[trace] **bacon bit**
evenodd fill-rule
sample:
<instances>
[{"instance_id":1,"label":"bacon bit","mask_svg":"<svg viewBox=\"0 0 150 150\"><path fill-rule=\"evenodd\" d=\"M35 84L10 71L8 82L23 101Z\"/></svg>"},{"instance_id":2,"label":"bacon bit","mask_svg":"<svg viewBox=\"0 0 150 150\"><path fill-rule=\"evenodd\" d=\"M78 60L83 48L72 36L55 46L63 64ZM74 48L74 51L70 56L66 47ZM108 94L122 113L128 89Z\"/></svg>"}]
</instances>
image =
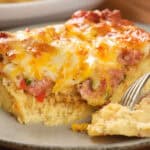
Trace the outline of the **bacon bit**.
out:
<instances>
[{"instance_id":1,"label":"bacon bit","mask_svg":"<svg viewBox=\"0 0 150 150\"><path fill-rule=\"evenodd\" d=\"M102 11L101 14L102 19L116 22L121 19L121 14L119 10L115 10L111 11L108 9L106 9Z\"/></svg>"},{"instance_id":2,"label":"bacon bit","mask_svg":"<svg viewBox=\"0 0 150 150\"><path fill-rule=\"evenodd\" d=\"M40 56L42 52L51 52L51 54L56 51L56 49L48 44L45 43L32 41L33 40L29 41L28 40L24 42L25 45L24 46L28 53L29 52L34 53L32 54L36 57Z\"/></svg>"},{"instance_id":3,"label":"bacon bit","mask_svg":"<svg viewBox=\"0 0 150 150\"><path fill-rule=\"evenodd\" d=\"M85 25L85 20L88 20L94 23L104 23L102 22L107 21L111 22L111 24L116 26L117 25L118 27L124 25L132 25L133 23L125 19L122 19L121 14L119 10L115 10L111 11L109 9L105 9L101 11L97 10L93 11L85 11L81 10L76 12L72 15L72 17L69 21L69 23L76 25L80 27L80 26ZM87 22L86 23L87 25Z\"/></svg>"},{"instance_id":4,"label":"bacon bit","mask_svg":"<svg viewBox=\"0 0 150 150\"><path fill-rule=\"evenodd\" d=\"M112 23L116 25L117 23L118 27L120 25L130 25L134 24L130 21L125 19L122 19L121 14L119 10L115 10L111 11L108 9L104 9L106 10L101 11L101 18L105 20L111 21Z\"/></svg>"},{"instance_id":5,"label":"bacon bit","mask_svg":"<svg viewBox=\"0 0 150 150\"><path fill-rule=\"evenodd\" d=\"M119 10L115 10L111 11L109 9L105 9L102 11L97 10L95 11L85 11L81 10L74 13L72 17L73 18L84 18L88 20L96 23L100 22L100 19L105 20L117 22L119 20L121 20L121 15Z\"/></svg>"},{"instance_id":6,"label":"bacon bit","mask_svg":"<svg viewBox=\"0 0 150 150\"><path fill-rule=\"evenodd\" d=\"M150 40L150 34L141 29L135 29L137 30L132 31L134 30L129 30L127 34L128 36L131 35L131 37L132 37L139 40L143 42L146 41Z\"/></svg>"},{"instance_id":7,"label":"bacon bit","mask_svg":"<svg viewBox=\"0 0 150 150\"><path fill-rule=\"evenodd\" d=\"M83 18L93 22L98 23L99 21L99 16L96 12L92 11L84 11L80 10L80 11L75 12L72 17L73 18Z\"/></svg>"},{"instance_id":8,"label":"bacon bit","mask_svg":"<svg viewBox=\"0 0 150 150\"><path fill-rule=\"evenodd\" d=\"M135 65L139 62L143 55L140 51L136 50L131 50L126 49L122 50L122 51L118 57L118 60L121 64L126 65L132 65L130 66Z\"/></svg>"},{"instance_id":9,"label":"bacon bit","mask_svg":"<svg viewBox=\"0 0 150 150\"><path fill-rule=\"evenodd\" d=\"M87 19L95 23L98 23L99 22L99 18L98 14L97 14L94 12L87 12L86 16L84 17Z\"/></svg>"},{"instance_id":10,"label":"bacon bit","mask_svg":"<svg viewBox=\"0 0 150 150\"><path fill-rule=\"evenodd\" d=\"M9 36L9 34L5 32L0 32L0 38L8 38Z\"/></svg>"}]
</instances>

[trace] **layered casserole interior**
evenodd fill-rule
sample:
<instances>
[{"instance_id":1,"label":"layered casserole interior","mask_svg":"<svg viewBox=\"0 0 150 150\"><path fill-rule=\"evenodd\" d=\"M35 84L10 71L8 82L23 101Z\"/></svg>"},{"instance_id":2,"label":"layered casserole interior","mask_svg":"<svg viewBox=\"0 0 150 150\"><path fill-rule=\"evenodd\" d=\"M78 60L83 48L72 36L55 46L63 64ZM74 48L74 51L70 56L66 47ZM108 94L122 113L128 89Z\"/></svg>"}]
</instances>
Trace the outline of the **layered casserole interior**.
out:
<instances>
[{"instance_id":1,"label":"layered casserole interior","mask_svg":"<svg viewBox=\"0 0 150 150\"><path fill-rule=\"evenodd\" d=\"M68 123L83 119L90 115L95 109L99 109L101 106L110 102L119 102L122 95L129 85L140 76L150 71L150 57L149 53L150 49L150 34L137 27L131 22L121 18L120 12L118 10L110 11L106 9L102 11L76 11L66 23L59 25L48 26L43 28L39 28L31 30L29 29L13 33L1 32L0 35L0 91L1 91L0 104L2 108L16 116L19 121L23 123L38 122L43 122L52 125Z\"/></svg>"}]
</instances>

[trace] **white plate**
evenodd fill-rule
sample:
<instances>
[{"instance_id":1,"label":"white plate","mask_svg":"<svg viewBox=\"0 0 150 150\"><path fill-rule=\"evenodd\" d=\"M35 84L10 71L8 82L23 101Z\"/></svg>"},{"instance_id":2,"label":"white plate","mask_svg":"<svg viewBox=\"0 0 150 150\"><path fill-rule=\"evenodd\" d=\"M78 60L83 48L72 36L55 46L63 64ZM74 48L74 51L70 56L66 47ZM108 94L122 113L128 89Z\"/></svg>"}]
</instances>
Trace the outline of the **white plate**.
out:
<instances>
[{"instance_id":1,"label":"white plate","mask_svg":"<svg viewBox=\"0 0 150 150\"><path fill-rule=\"evenodd\" d=\"M63 126L55 127L48 127L41 124L23 125L19 124L14 118L7 113L6 113L1 110L0 111L0 145L1 145L5 147L11 147L17 149L27 149L29 148L33 150L34 148L39 149L53 149L57 150L59 149L68 150L74 149L95 150L97 149L102 150L123 150L132 148L133 149L138 149L145 146L150 146L150 138L132 138L120 136L112 136L91 138L86 135L87 134L74 132L68 127ZM150 31L150 26L146 25L139 25L146 29ZM37 28L47 24L42 24L40 25L36 25ZM35 27L35 26L30 26L32 27L30 28ZM25 28L24 26L22 29ZM17 29L14 30L18 30L18 27Z\"/></svg>"},{"instance_id":2,"label":"white plate","mask_svg":"<svg viewBox=\"0 0 150 150\"><path fill-rule=\"evenodd\" d=\"M44 21L55 21L59 19L63 19L70 16L74 11L81 9L90 9L98 7L99 5L103 0L35 0L35 2L16 3L10 4L0 4L0 27L6 27L26 24Z\"/></svg>"}]
</instances>

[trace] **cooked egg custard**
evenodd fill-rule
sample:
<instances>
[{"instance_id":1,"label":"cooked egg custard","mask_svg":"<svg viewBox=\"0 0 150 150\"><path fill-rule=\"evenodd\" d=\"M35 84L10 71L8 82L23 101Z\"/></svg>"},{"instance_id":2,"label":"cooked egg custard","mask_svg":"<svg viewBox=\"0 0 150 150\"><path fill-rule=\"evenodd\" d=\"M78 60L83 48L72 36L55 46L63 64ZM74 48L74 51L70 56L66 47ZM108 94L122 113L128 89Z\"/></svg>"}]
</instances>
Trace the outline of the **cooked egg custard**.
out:
<instances>
[{"instance_id":1,"label":"cooked egg custard","mask_svg":"<svg viewBox=\"0 0 150 150\"><path fill-rule=\"evenodd\" d=\"M150 47L150 34L137 27L130 21L122 19L118 10L111 11L107 10L97 11L78 11L65 23L61 25L57 25L34 29L32 30L28 29L14 33L0 32L0 67L1 85L2 91L5 91L1 100L1 106L13 114L22 122L32 122L37 121L50 122L50 124L58 124L81 119L89 115L94 107L103 105L111 101L119 101L122 94L131 82L144 73L150 71L149 67L150 63L149 55ZM59 123L54 122L56 117ZM8 97L4 95L10 95Z\"/></svg>"}]
</instances>

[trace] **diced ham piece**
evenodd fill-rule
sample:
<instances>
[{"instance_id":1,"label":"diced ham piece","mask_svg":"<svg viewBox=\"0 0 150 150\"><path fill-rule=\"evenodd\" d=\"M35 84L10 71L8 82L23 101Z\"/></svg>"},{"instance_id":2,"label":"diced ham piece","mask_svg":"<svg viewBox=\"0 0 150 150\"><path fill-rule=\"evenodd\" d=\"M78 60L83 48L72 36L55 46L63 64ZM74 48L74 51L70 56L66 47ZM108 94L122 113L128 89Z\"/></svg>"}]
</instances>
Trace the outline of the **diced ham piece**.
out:
<instances>
[{"instance_id":1,"label":"diced ham piece","mask_svg":"<svg viewBox=\"0 0 150 150\"><path fill-rule=\"evenodd\" d=\"M122 51L118 57L118 61L122 64L128 66L128 65L133 66L131 65L136 65L142 57L143 55L140 51L136 50L132 50L124 49L126 50L122 50Z\"/></svg>"},{"instance_id":2,"label":"diced ham piece","mask_svg":"<svg viewBox=\"0 0 150 150\"><path fill-rule=\"evenodd\" d=\"M104 94L105 94L107 86L106 80L105 79L101 80L99 85L98 88L94 89L92 87L92 81L93 80L89 79L85 81L79 86L79 93L80 93L82 98L86 100L91 99L97 99ZM116 69L112 69L108 71L108 73L110 77L110 86L113 88L117 87L120 83L120 82L124 80L125 76L125 74L122 70Z\"/></svg>"},{"instance_id":3,"label":"diced ham piece","mask_svg":"<svg viewBox=\"0 0 150 150\"><path fill-rule=\"evenodd\" d=\"M36 81L32 81L30 85L27 85L26 81L25 83L25 79L22 79L20 83L20 88L24 90L28 93L34 96L34 98L35 96L37 100L41 102L43 101L46 95L46 91L51 88L53 84L51 80L45 79Z\"/></svg>"},{"instance_id":4,"label":"diced ham piece","mask_svg":"<svg viewBox=\"0 0 150 150\"><path fill-rule=\"evenodd\" d=\"M44 90L45 92L47 88L48 89L51 85L51 81L50 81L46 79L42 79L44 80L34 81L29 85L27 89L26 89L28 93L32 94L33 96L37 96L44 92Z\"/></svg>"},{"instance_id":5,"label":"diced ham piece","mask_svg":"<svg viewBox=\"0 0 150 150\"><path fill-rule=\"evenodd\" d=\"M88 99L94 98L95 99L102 95L103 93L106 89L106 83L105 78L103 81L102 79L98 88L94 90L92 87L92 81L89 79L85 81L79 86L79 91L81 95L82 98L87 100Z\"/></svg>"},{"instance_id":6,"label":"diced ham piece","mask_svg":"<svg viewBox=\"0 0 150 150\"><path fill-rule=\"evenodd\" d=\"M111 80L111 85L113 88L117 87L120 83L120 82L124 80L125 76L125 74L122 70L116 69L113 69L109 70L109 72Z\"/></svg>"}]
</instances>

